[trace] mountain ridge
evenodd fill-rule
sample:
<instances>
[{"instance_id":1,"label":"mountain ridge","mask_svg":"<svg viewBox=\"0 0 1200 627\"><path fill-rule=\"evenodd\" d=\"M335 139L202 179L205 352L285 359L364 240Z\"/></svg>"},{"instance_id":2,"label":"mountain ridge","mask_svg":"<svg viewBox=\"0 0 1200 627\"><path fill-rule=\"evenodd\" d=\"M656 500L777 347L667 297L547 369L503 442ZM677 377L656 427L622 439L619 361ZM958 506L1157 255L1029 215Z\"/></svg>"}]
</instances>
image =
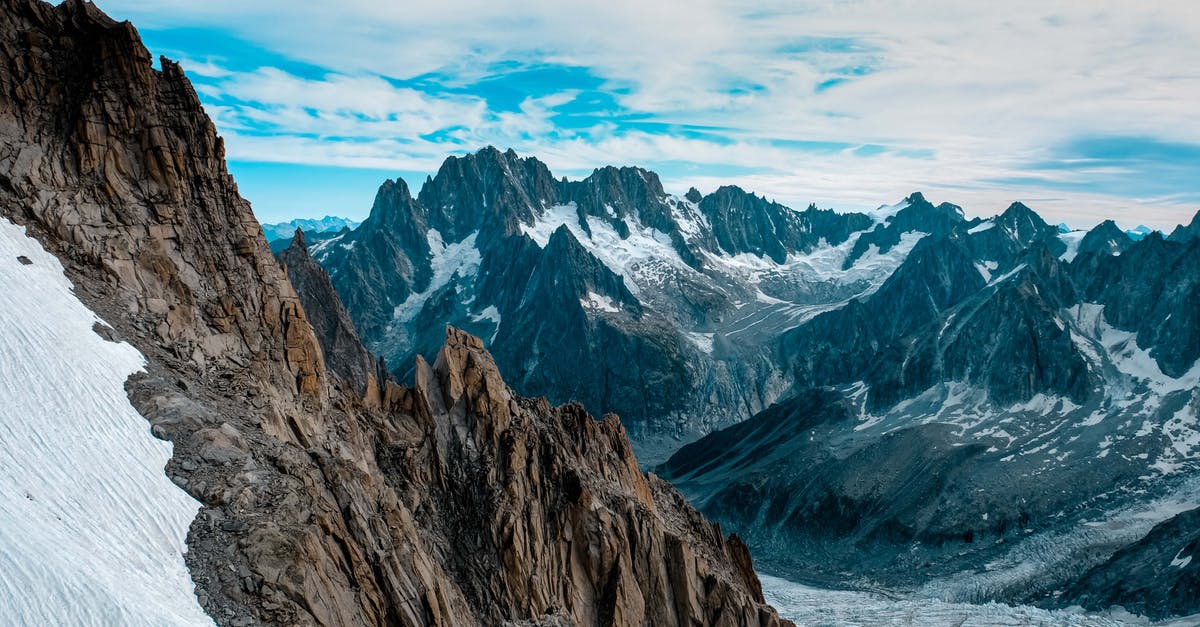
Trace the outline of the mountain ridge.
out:
<instances>
[{"instance_id":1,"label":"mountain ridge","mask_svg":"<svg viewBox=\"0 0 1200 627\"><path fill-rule=\"evenodd\" d=\"M1189 523L1173 517L1196 497L1197 412L1200 402L1195 269L1200 253L1194 240L1170 241L1153 232L1135 243L1106 221L1081 236L1060 233L1015 205L996 219L965 222L944 237L924 237L876 293L820 315L782 337L781 354L792 357L793 394L748 421L684 446L658 470L713 517L741 534L758 553L772 556L768 571L829 585L855 585L868 576L873 584L965 602L996 600L1061 607L1077 603L1100 611L1117 602L1156 618L1200 611L1158 593L1153 578L1169 574L1136 561L1187 548L1153 528L1182 529ZM1168 578L1187 587L1191 571L1181 570ZM1135 595L1156 589L1143 603Z\"/></svg>"},{"instance_id":2,"label":"mountain ridge","mask_svg":"<svg viewBox=\"0 0 1200 627\"><path fill-rule=\"evenodd\" d=\"M302 233L279 264L225 167L222 143L179 67L165 58L157 72L134 27L111 20L90 3L70 0L57 7L34 0L4 0L0 23L0 130L0 215L21 225L60 260L79 300L110 324L93 328L108 340L130 342L144 358L144 369L125 382L128 401L147 418L146 430L174 446L165 470L173 483L199 503L184 555L200 606L219 624L358 625L538 624L639 625L643 624L786 625L764 602L749 554L739 540L707 522L668 485L639 471L621 424L614 416L597 422L577 405L558 406L512 394L479 339L455 329L443 329L443 344L433 364L417 359L415 385L406 388L371 370L374 360L358 345L326 274L309 261ZM7 585L51 607L66 594L24 571L0 573Z\"/></svg>"},{"instance_id":3,"label":"mountain ridge","mask_svg":"<svg viewBox=\"0 0 1200 627\"><path fill-rule=\"evenodd\" d=\"M505 371L524 373L514 384L525 393L548 396L558 402L577 399L596 412L619 412L637 441L688 439L749 415L777 397L779 383L766 336L802 312L787 304L796 293L818 305L839 294L867 289L881 274L879 257L900 258L916 240L892 230L896 246L855 251L853 278L843 283L833 265L814 281L803 272L809 256L843 246L875 222L867 214L842 214L812 206L798 212L730 185L708 194L666 195L656 174L637 167L602 167L582 180L556 179L539 159L489 147L467 155L449 157L425 183L394 226L386 228L377 204L362 228L313 245L312 256L326 267L368 345L394 363L407 364L416 353L430 357L440 325L448 321L506 346L496 353ZM540 292L529 281L543 258L562 266L605 267L622 281L580 296L578 307L567 301L527 300ZM762 336L733 350L715 351L716 330L741 319ZM557 258L567 249L547 249L553 235L564 226L582 246L571 258ZM581 383L568 376L580 361L598 364L600 375ZM559 342L569 327L573 357L538 349ZM369 257L403 257L406 270L378 276L378 269L392 266ZM638 383L625 372L632 362L650 363L646 383ZM661 382L673 380L670 389L690 392L670 403ZM395 182L384 182L378 198L386 196ZM575 317L571 327L553 316Z\"/></svg>"}]
</instances>

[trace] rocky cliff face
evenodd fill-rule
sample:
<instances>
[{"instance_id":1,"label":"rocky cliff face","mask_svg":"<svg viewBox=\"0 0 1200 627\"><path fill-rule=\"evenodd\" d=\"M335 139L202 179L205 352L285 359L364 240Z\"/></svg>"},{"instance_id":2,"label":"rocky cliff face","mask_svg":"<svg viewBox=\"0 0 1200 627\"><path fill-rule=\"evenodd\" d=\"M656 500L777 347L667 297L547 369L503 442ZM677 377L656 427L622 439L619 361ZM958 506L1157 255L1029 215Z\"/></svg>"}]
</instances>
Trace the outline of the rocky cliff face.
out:
<instances>
[{"instance_id":1,"label":"rocky cliff face","mask_svg":"<svg viewBox=\"0 0 1200 627\"><path fill-rule=\"evenodd\" d=\"M327 368L350 383L357 394L377 404L381 384L390 378L385 366L364 347L350 318L333 287L325 270L309 256L305 237L301 229L296 229L290 245L277 256L283 265L289 281L295 289L312 326L326 360Z\"/></svg>"},{"instance_id":2,"label":"rocky cliff face","mask_svg":"<svg viewBox=\"0 0 1200 627\"><path fill-rule=\"evenodd\" d=\"M58 7L30 0L4 0L0 32L0 214L24 225L63 261L81 299L113 325L105 334L133 343L147 358L146 372L128 380L128 395L158 436L175 444L167 470L175 482L203 504L189 534L187 559L201 604L220 624L409 625L526 624L635 625L773 625L781 622L763 600L745 546L706 521L666 484L639 472L623 430L614 416L598 422L577 406L520 398L509 389L478 339L451 329L433 366L418 360L411 389L374 376L322 274L303 256L303 241L283 256L287 272L271 256L263 235L224 167L222 145L179 67L164 58L156 71L131 25L113 22L88 3L70 0ZM422 289L421 264L397 253L387 271L412 279L406 289ZM299 299L288 274L304 289Z\"/></svg>"},{"instance_id":3,"label":"rocky cliff face","mask_svg":"<svg viewBox=\"0 0 1200 627\"><path fill-rule=\"evenodd\" d=\"M207 118L198 118L199 101L178 65L164 59L158 72L130 24L112 22L90 3L68 2L58 9L42 3L9 2L5 10L0 114L7 120L0 132L0 198L6 211L23 221L34 221L54 238L53 246L77 262L103 269L104 284L140 324L198 369L229 364L250 368L267 380L297 395L317 393L324 364L296 295L261 242L261 231L225 168L223 146Z\"/></svg>"}]
</instances>

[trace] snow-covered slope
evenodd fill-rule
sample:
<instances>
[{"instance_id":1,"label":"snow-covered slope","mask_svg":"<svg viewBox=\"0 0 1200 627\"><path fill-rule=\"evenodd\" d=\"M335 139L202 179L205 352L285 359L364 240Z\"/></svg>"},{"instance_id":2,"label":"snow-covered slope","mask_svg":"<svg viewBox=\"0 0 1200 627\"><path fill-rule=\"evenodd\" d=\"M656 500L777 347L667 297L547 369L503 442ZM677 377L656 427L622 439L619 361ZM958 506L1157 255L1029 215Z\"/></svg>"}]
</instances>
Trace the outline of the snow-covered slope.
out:
<instances>
[{"instance_id":1,"label":"snow-covered slope","mask_svg":"<svg viewBox=\"0 0 1200 627\"><path fill-rule=\"evenodd\" d=\"M162 470L171 454L171 445L151 436L148 422L130 405L123 387L127 376L143 367L143 357L128 344L105 341L92 328L101 321L76 298L58 260L11 222L0 218L0 625L160 625L211 624L196 600L183 557L186 533L199 505L168 479Z\"/></svg>"}]
</instances>

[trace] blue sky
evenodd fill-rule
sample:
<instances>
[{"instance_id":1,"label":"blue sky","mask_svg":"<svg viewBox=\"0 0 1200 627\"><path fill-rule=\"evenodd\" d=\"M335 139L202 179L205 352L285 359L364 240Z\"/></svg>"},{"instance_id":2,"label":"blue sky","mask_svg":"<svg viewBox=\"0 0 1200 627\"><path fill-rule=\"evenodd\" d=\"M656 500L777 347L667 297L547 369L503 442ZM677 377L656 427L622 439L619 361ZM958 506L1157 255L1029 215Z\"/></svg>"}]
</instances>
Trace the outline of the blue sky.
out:
<instances>
[{"instance_id":1,"label":"blue sky","mask_svg":"<svg viewBox=\"0 0 1200 627\"><path fill-rule=\"evenodd\" d=\"M491 144L542 158L556 174L579 177L602 165L641 165L659 172L669 192L734 183L794 206L866 208L895 201L914 190L962 205L972 214L993 215L1015 200L1025 201L1051 219L1085 227L1109 216L1122 224L1165 227L1188 220L1200 206L1200 10L1182 1L963 3L957 0L865 0L773 2L611 0L591 6L547 0L512 2L453 0L431 3L133 0L100 1L103 9L138 26L150 51L180 60L226 141L231 170L263 221L325 214L365 217L377 186L385 177L404 176L414 188L446 158Z\"/></svg>"}]
</instances>

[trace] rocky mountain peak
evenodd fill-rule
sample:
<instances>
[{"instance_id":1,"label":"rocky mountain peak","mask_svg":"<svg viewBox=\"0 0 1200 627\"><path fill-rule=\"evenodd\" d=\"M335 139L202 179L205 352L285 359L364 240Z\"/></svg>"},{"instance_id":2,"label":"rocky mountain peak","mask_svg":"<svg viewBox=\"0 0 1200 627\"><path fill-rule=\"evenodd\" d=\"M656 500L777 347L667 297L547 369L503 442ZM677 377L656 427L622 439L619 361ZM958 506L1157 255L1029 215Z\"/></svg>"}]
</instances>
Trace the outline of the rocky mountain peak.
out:
<instances>
[{"instance_id":1,"label":"rocky mountain peak","mask_svg":"<svg viewBox=\"0 0 1200 627\"><path fill-rule=\"evenodd\" d=\"M360 394L350 355L371 359L356 340L325 272L312 259L303 232L274 260L256 220L225 169L220 142L182 73L171 63L155 73L131 26L105 19L92 5L70 0L58 8L35 0L8 0L0 25L0 216L23 225L60 259L80 298L145 357L145 368L125 382L130 401L150 422L144 428L171 442L170 477L195 500L185 557L201 607L222 624L341 625L692 625L773 626L786 624L765 604L746 547L704 519L670 486L640 472L618 419L595 420L578 405L551 406L546 400L519 398L506 386L480 339L451 329L435 365L421 364L415 388L377 380L371 393ZM313 253L364 257L340 267L334 280L357 271L363 284L377 279L404 291L420 285L416 256L369 227L313 244ZM531 195L529 161L524 177L470 171L491 208ZM22 594L42 594L51 609L81 581L22 580ZM413 204L403 184L393 182L382 195L397 205ZM468 225L430 216L448 241ZM497 160L459 167L487 171ZM381 310L400 302L391 293ZM117 488L140 495L137 484Z\"/></svg>"},{"instance_id":2,"label":"rocky mountain peak","mask_svg":"<svg viewBox=\"0 0 1200 627\"><path fill-rule=\"evenodd\" d=\"M719 186L710 196L730 200L737 198L745 197L756 198L755 195L748 192L736 184L727 184Z\"/></svg>"},{"instance_id":3,"label":"rocky mountain peak","mask_svg":"<svg viewBox=\"0 0 1200 627\"><path fill-rule=\"evenodd\" d=\"M580 212L611 222L623 236L628 236L629 222L639 222L645 226L669 233L676 229L666 195L657 174L640 168L607 166L596 170L590 175L578 183L563 183L559 202L575 202Z\"/></svg>"},{"instance_id":4,"label":"rocky mountain peak","mask_svg":"<svg viewBox=\"0 0 1200 627\"><path fill-rule=\"evenodd\" d=\"M1080 241L1078 250L1079 254L1090 253L1110 255L1121 253L1134 243L1132 239L1111 220L1105 220L1087 233Z\"/></svg>"},{"instance_id":5,"label":"rocky mountain peak","mask_svg":"<svg viewBox=\"0 0 1200 627\"><path fill-rule=\"evenodd\" d=\"M890 222L910 223L932 229L928 232L946 232L945 224L955 224L966 221L960 206L945 202L935 205L931 202L920 192L914 192L904 199L906 206L891 217Z\"/></svg>"},{"instance_id":6,"label":"rocky mountain peak","mask_svg":"<svg viewBox=\"0 0 1200 627\"><path fill-rule=\"evenodd\" d=\"M385 180L378 189L368 217L363 223L365 230L380 229L395 232L409 232L405 235L410 238L414 236L413 229L420 230L426 220L426 211L411 194L407 184L401 177Z\"/></svg>"},{"instance_id":7,"label":"rocky mountain peak","mask_svg":"<svg viewBox=\"0 0 1200 627\"><path fill-rule=\"evenodd\" d=\"M703 198L699 204L699 209L711 226L717 245L730 254L749 253L783 263L788 252L800 248L799 234L803 227L798 213L750 193L735 185L725 185Z\"/></svg>"},{"instance_id":8,"label":"rocky mountain peak","mask_svg":"<svg viewBox=\"0 0 1200 627\"><path fill-rule=\"evenodd\" d=\"M666 196L657 173L638 167L626 167L605 166L594 170L584 181L593 181L598 184L604 185L636 183L632 187L645 187L647 192L656 197Z\"/></svg>"},{"instance_id":9,"label":"rocky mountain peak","mask_svg":"<svg viewBox=\"0 0 1200 627\"><path fill-rule=\"evenodd\" d=\"M1018 233L1027 234L1040 234L1052 228L1035 212L1026 205L1020 202L1013 202L996 220L997 224L1008 228Z\"/></svg>"},{"instance_id":10,"label":"rocky mountain peak","mask_svg":"<svg viewBox=\"0 0 1200 627\"><path fill-rule=\"evenodd\" d=\"M1003 213L987 221L982 222L967 231L973 249L981 258L998 263L1005 268L1009 267L1032 246L1038 243L1048 244L1055 253L1062 253L1066 246L1058 236L1058 229L1048 224L1030 208L1022 203L1014 202Z\"/></svg>"},{"instance_id":11,"label":"rocky mountain peak","mask_svg":"<svg viewBox=\"0 0 1200 627\"><path fill-rule=\"evenodd\" d=\"M386 179L377 192L377 196L382 196L395 199L400 202L411 202L413 198L408 185L402 177L398 177L394 179Z\"/></svg>"},{"instance_id":12,"label":"rocky mountain peak","mask_svg":"<svg viewBox=\"0 0 1200 627\"><path fill-rule=\"evenodd\" d=\"M295 248L303 250L306 255L307 253L307 244L305 240L305 236L303 230L299 228L296 228L290 244L288 248L289 250Z\"/></svg>"},{"instance_id":13,"label":"rocky mountain peak","mask_svg":"<svg viewBox=\"0 0 1200 627\"><path fill-rule=\"evenodd\" d=\"M1180 225L1175 228L1170 235L1169 239L1173 241L1186 241L1196 239L1200 239L1200 212L1199 210L1188 225Z\"/></svg>"},{"instance_id":14,"label":"rocky mountain peak","mask_svg":"<svg viewBox=\"0 0 1200 627\"><path fill-rule=\"evenodd\" d=\"M878 224L870 231L859 237L843 265L843 269L850 269L873 245L882 253L886 253L899 243L903 234L917 232L938 237L946 236L959 225L965 222L965 218L959 206L944 202L936 206L927 200L921 192L913 192L901 203L903 207L893 215L889 216L883 224Z\"/></svg>"},{"instance_id":15,"label":"rocky mountain peak","mask_svg":"<svg viewBox=\"0 0 1200 627\"><path fill-rule=\"evenodd\" d=\"M690 187L684 197L687 201L694 203L699 203L704 196L694 187Z\"/></svg>"},{"instance_id":16,"label":"rocky mountain peak","mask_svg":"<svg viewBox=\"0 0 1200 627\"><path fill-rule=\"evenodd\" d=\"M519 224L532 224L545 207L555 204L558 198L557 183L544 163L532 157L522 158L510 149L504 153L491 145L474 153L446 159L435 176L423 186L418 196L420 203L429 210L430 226L440 232L446 242L460 241L476 230L497 234L513 234L519 231Z\"/></svg>"},{"instance_id":17,"label":"rocky mountain peak","mask_svg":"<svg viewBox=\"0 0 1200 627\"><path fill-rule=\"evenodd\" d=\"M419 356L415 380L415 390L431 402L437 414L449 414L452 420L472 418L474 422L469 429L487 438L491 450L499 449L498 437L509 425L512 415L509 404L515 397L503 380L492 356L484 348L481 340L453 327L447 326L445 340L432 368L427 368Z\"/></svg>"}]
</instances>

